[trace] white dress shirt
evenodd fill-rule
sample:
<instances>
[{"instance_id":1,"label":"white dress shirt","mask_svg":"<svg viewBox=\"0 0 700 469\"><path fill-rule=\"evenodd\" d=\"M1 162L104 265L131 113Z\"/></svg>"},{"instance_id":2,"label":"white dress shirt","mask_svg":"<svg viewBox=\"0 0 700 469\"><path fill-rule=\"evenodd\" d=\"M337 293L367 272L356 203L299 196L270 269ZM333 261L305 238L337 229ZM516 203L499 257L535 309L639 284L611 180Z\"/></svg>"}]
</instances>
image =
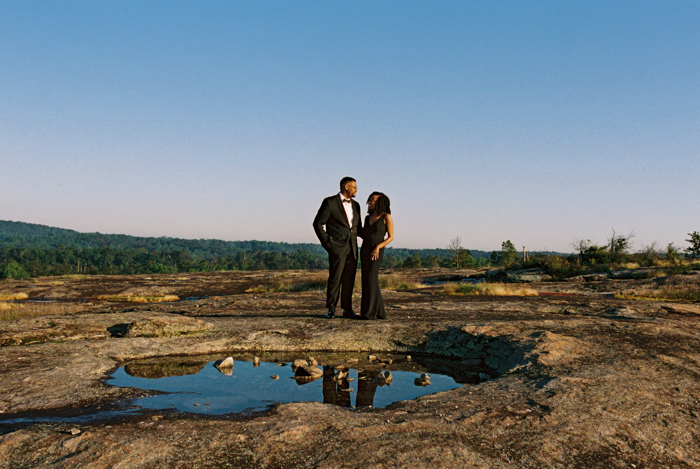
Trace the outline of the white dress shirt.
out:
<instances>
[{"instance_id":1,"label":"white dress shirt","mask_svg":"<svg viewBox=\"0 0 700 469\"><path fill-rule=\"evenodd\" d=\"M339 192L339 196L341 200L341 203L345 211L350 227L354 226L353 225L354 219L354 211L353 206L352 199L350 199L350 203L343 202L343 200L347 200L343 194Z\"/></svg>"}]
</instances>

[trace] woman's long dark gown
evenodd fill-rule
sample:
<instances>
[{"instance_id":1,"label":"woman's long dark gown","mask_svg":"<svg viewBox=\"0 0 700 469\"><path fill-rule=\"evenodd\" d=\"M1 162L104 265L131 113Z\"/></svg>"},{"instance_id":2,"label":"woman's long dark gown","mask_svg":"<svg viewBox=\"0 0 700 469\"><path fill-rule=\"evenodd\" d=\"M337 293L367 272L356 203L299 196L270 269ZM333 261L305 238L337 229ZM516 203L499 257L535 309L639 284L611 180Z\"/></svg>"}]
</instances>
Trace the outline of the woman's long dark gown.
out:
<instances>
[{"instance_id":1,"label":"woman's long dark gown","mask_svg":"<svg viewBox=\"0 0 700 469\"><path fill-rule=\"evenodd\" d=\"M360 254L361 260L362 289L361 310L361 317L364 319L386 319L386 313L384 307L378 278L379 272L383 257L384 249L380 249L378 258L372 262L371 258L371 254L374 248L384 240L387 232L386 224L384 216L380 217L374 224L370 224L370 216L368 215L365 220L362 236L363 241Z\"/></svg>"}]
</instances>

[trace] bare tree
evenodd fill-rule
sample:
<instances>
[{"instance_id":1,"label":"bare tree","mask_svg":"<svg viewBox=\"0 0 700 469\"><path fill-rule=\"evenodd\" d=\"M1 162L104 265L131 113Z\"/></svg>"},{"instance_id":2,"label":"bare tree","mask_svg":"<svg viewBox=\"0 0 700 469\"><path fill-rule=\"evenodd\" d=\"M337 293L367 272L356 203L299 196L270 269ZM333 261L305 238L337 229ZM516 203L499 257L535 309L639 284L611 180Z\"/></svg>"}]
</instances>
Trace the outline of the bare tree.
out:
<instances>
[{"instance_id":1,"label":"bare tree","mask_svg":"<svg viewBox=\"0 0 700 469\"><path fill-rule=\"evenodd\" d=\"M461 244L461 240L458 236L450 241L450 243L447 248L451 258L453 266L458 268L465 267L468 257L471 253L463 248Z\"/></svg>"},{"instance_id":2,"label":"bare tree","mask_svg":"<svg viewBox=\"0 0 700 469\"><path fill-rule=\"evenodd\" d=\"M632 246L631 239L636 236L634 232L630 232L627 236L617 235L614 229L612 229L612 236L608 240L608 252L612 261L617 261L628 253Z\"/></svg>"}]
</instances>

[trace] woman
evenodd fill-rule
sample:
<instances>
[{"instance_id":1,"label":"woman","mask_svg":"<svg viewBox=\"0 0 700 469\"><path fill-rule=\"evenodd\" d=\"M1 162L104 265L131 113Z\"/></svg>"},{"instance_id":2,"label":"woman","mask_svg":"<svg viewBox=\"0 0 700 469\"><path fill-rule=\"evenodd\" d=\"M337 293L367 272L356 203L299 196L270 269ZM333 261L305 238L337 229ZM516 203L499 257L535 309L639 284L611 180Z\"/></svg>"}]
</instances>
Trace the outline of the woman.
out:
<instances>
[{"instance_id":1,"label":"woman","mask_svg":"<svg viewBox=\"0 0 700 469\"><path fill-rule=\"evenodd\" d=\"M367 200L368 212L360 235L363 240L360 257L361 257L362 293L361 308L361 319L369 320L380 319L387 319L380 290L378 276L384 253L384 248L393 240L394 228L390 207L389 197L380 192L373 192Z\"/></svg>"}]
</instances>

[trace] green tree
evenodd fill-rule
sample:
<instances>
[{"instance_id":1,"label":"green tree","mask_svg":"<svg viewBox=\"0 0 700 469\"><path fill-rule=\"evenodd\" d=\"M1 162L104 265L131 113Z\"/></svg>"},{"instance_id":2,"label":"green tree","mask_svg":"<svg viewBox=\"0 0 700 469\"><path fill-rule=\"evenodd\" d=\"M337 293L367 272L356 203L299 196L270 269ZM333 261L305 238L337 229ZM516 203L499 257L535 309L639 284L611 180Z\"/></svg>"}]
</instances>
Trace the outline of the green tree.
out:
<instances>
[{"instance_id":1,"label":"green tree","mask_svg":"<svg viewBox=\"0 0 700 469\"><path fill-rule=\"evenodd\" d=\"M426 267L432 268L441 266L440 265L440 258L436 255L431 255L433 256L428 256L424 258L422 258L422 264Z\"/></svg>"},{"instance_id":2,"label":"green tree","mask_svg":"<svg viewBox=\"0 0 700 469\"><path fill-rule=\"evenodd\" d=\"M688 233L690 239L685 240L691 244L690 247L685 249L685 253L686 257L692 258L696 258L700 257L700 233L696 231L692 233Z\"/></svg>"},{"instance_id":3,"label":"green tree","mask_svg":"<svg viewBox=\"0 0 700 469\"><path fill-rule=\"evenodd\" d=\"M402 267L405 268L419 268L422 266L422 262L420 257L418 253L414 253L414 254L407 257L403 262Z\"/></svg>"},{"instance_id":4,"label":"green tree","mask_svg":"<svg viewBox=\"0 0 700 469\"><path fill-rule=\"evenodd\" d=\"M508 240L502 243L500 257L501 263L506 266L509 266L516 262L519 256L518 252L513 244L510 240Z\"/></svg>"},{"instance_id":5,"label":"green tree","mask_svg":"<svg viewBox=\"0 0 700 469\"><path fill-rule=\"evenodd\" d=\"M466 255L463 262L464 267L471 268L476 266L477 264L476 259L472 256L470 251L466 249Z\"/></svg>"}]
</instances>

